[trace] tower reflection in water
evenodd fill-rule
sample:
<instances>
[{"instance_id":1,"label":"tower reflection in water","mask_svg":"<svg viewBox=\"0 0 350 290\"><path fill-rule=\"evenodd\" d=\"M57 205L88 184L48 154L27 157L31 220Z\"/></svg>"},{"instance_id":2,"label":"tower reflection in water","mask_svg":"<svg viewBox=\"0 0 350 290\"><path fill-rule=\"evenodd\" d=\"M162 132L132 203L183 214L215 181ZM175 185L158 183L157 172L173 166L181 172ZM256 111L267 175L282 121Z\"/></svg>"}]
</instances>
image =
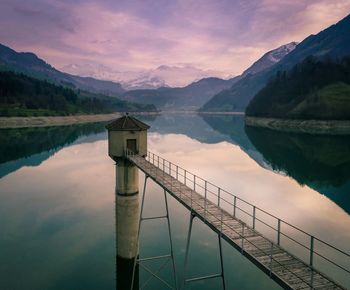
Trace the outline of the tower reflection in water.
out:
<instances>
[{"instance_id":1,"label":"tower reflection in water","mask_svg":"<svg viewBox=\"0 0 350 290\"><path fill-rule=\"evenodd\" d=\"M116 262L117 274L116 281L118 290L122 290L139 289L139 266L134 259L137 259L139 249L138 244L139 211L139 201L138 178L138 169L128 161L124 159L125 160L118 160L116 167L116 231L117 235L116 239L117 247L117 255ZM133 277L134 275L134 283L132 283Z\"/></svg>"}]
</instances>

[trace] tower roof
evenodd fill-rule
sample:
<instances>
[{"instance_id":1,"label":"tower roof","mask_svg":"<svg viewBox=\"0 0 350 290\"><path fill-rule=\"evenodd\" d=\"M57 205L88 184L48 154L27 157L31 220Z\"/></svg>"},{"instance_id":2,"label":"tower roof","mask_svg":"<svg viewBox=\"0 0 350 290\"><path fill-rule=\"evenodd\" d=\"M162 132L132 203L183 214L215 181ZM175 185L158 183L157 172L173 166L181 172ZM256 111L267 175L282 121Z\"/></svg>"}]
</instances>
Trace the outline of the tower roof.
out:
<instances>
[{"instance_id":1,"label":"tower roof","mask_svg":"<svg viewBox=\"0 0 350 290\"><path fill-rule=\"evenodd\" d=\"M146 130L150 128L150 126L135 118L126 114L126 115L120 118L114 120L110 123L106 125L106 129L110 131L141 131Z\"/></svg>"}]
</instances>

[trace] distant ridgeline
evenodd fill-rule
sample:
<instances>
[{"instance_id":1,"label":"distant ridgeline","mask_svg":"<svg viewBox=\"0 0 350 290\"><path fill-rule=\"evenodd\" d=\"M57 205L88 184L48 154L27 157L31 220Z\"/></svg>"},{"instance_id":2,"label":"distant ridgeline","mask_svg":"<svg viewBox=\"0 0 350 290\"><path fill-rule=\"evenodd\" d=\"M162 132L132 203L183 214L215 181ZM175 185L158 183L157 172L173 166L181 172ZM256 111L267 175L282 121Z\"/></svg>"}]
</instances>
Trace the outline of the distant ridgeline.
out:
<instances>
[{"instance_id":1,"label":"distant ridgeline","mask_svg":"<svg viewBox=\"0 0 350 290\"><path fill-rule=\"evenodd\" d=\"M267 84L264 88L259 91L249 104L246 110L246 116L277 118L295 119L334 120L350 120L350 56L336 60L325 57L321 58L309 57L302 62L294 66L291 70L278 72Z\"/></svg>"},{"instance_id":2,"label":"distant ridgeline","mask_svg":"<svg viewBox=\"0 0 350 290\"><path fill-rule=\"evenodd\" d=\"M106 96L102 94L88 92L79 90L75 90L52 83L45 80L40 80L29 76L8 71L0 71L0 116L30 116L84 114L108 113L122 111L156 111L156 106L147 104L138 104L120 100L114 97Z\"/></svg>"}]
</instances>

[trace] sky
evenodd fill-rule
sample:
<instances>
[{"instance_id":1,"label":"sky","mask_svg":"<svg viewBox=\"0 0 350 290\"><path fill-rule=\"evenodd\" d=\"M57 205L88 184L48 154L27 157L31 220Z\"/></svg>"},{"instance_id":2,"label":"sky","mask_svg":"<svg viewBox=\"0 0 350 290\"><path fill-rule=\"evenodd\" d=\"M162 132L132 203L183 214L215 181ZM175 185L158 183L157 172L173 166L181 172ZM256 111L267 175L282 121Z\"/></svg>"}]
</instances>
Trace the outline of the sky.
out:
<instances>
[{"instance_id":1,"label":"sky","mask_svg":"<svg viewBox=\"0 0 350 290\"><path fill-rule=\"evenodd\" d=\"M205 70L216 70L232 75L238 75L267 51L292 41L301 41L310 34L315 34L341 19L350 13L350 0L156 0L11 0L0 0L0 42L18 51L31 51L54 66L60 68L70 64L100 64L118 71L136 71L156 68L161 65L180 66L190 65Z\"/></svg>"}]
</instances>

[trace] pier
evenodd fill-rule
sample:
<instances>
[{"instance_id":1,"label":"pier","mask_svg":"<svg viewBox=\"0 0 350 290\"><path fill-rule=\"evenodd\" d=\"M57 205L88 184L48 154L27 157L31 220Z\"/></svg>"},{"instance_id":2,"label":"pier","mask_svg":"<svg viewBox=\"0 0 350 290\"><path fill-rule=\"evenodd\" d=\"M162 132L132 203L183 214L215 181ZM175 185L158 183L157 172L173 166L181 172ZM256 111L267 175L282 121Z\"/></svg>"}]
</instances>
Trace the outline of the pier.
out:
<instances>
[{"instance_id":1,"label":"pier","mask_svg":"<svg viewBox=\"0 0 350 290\"><path fill-rule=\"evenodd\" d=\"M141 156L130 150L126 150L125 157L145 174L146 178L145 183L149 177L188 209L191 213L185 263L187 263L188 251L193 218L197 217L219 235L220 249L221 255L221 238L226 241L285 289L346 289L328 276L317 269L314 262L316 258L320 259L350 276L349 268L334 261L323 253L328 251L318 252L315 248L315 243L322 245L322 249L327 248L341 256L343 261L347 261L349 266L350 258L349 254L329 244L278 218L201 178L149 151L147 156ZM282 241L288 240L303 249L308 254L301 258L298 254L284 248ZM264 225L275 233L275 239L266 237L256 229L258 223ZM201 277L185 278L184 284L202 279L209 279L219 277L224 277L222 268L222 273ZM289 235L281 230L285 226L291 227L297 233L295 237ZM297 239L301 233L310 242L306 245ZM247 218L237 218L238 212L243 213ZM262 215L267 216L270 223L266 222Z\"/></svg>"},{"instance_id":2,"label":"pier","mask_svg":"<svg viewBox=\"0 0 350 290\"><path fill-rule=\"evenodd\" d=\"M122 223L117 230L118 248L117 255L120 259L120 263L125 260L129 266L133 263L132 274L126 283L133 289L138 289L138 270L140 266L164 284L168 289L179 289L177 281L173 250L171 245L170 255L154 257L140 258L138 244L141 222L150 219L167 218L170 242L172 246L171 232L167 202L168 193L190 211L189 228L187 238L183 279L181 287L185 288L187 283L202 280L220 278L225 289L225 275L222 251L222 240L224 240L285 289L348 289L350 284L350 254L314 236L276 216L171 162L147 150L147 130L151 127L135 118L127 114L107 125L109 143L108 148L109 156L117 163L117 181L116 194L118 223ZM187 268L193 221L194 218L198 218L217 234L220 257L220 272L209 275L194 277L187 277ZM148 178L163 188L167 214L164 216L143 218L143 210ZM170 285L141 263L145 260L163 259L167 258L166 262L172 261L175 287ZM138 205L138 169L145 173L141 207L139 212Z\"/></svg>"}]
</instances>

